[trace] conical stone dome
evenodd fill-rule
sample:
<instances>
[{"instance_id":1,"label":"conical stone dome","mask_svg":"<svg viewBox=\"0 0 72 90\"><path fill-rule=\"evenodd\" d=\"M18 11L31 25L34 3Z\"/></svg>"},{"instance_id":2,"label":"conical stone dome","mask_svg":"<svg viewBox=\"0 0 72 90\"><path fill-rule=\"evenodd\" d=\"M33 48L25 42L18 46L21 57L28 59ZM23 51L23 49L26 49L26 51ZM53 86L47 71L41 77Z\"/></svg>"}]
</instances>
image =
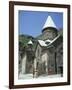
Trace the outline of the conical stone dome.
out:
<instances>
[{"instance_id":1,"label":"conical stone dome","mask_svg":"<svg viewBox=\"0 0 72 90\"><path fill-rule=\"evenodd\" d=\"M48 17L43 27L44 30L46 28L49 27L57 28L52 18L50 17L52 16L48 16Z\"/></svg>"},{"instance_id":2,"label":"conical stone dome","mask_svg":"<svg viewBox=\"0 0 72 90\"><path fill-rule=\"evenodd\" d=\"M57 28L51 16L48 16L48 17L43 27L42 32L43 36L42 37L45 41L46 39L53 40L57 35L57 31L58 33Z\"/></svg>"}]
</instances>

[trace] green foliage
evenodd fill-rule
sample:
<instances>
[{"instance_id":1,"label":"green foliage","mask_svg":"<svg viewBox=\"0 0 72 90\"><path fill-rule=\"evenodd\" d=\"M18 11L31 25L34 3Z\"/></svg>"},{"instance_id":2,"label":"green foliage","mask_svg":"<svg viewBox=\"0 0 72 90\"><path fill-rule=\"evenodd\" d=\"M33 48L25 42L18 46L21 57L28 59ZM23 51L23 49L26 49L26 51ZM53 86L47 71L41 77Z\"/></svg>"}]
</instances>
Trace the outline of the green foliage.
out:
<instances>
[{"instance_id":1,"label":"green foliage","mask_svg":"<svg viewBox=\"0 0 72 90\"><path fill-rule=\"evenodd\" d=\"M25 51L25 50L29 49L28 44L28 43L31 39L33 43L32 49L33 47L33 51L34 50L36 46L36 42L37 42L35 38L31 36L27 35L19 35L19 50L20 56L24 56L23 55Z\"/></svg>"},{"instance_id":2,"label":"green foliage","mask_svg":"<svg viewBox=\"0 0 72 90\"><path fill-rule=\"evenodd\" d=\"M27 46L28 41L33 39L33 37L32 36L24 35L19 35L19 42L21 42L23 47Z\"/></svg>"},{"instance_id":3,"label":"green foliage","mask_svg":"<svg viewBox=\"0 0 72 90\"><path fill-rule=\"evenodd\" d=\"M33 44L33 48L35 48L37 42L36 38L33 37L28 35L19 35L19 47L21 47L19 48L24 47L22 48L27 47L29 41L32 40Z\"/></svg>"}]
</instances>

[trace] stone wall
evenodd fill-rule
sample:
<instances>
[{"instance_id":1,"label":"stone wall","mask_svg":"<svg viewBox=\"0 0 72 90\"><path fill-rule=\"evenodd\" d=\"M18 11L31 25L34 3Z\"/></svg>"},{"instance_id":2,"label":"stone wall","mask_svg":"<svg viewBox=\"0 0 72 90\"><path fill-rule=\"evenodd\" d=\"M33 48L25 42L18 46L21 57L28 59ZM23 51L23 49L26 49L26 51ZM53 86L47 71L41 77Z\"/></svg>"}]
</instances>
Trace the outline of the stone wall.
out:
<instances>
[{"instance_id":1,"label":"stone wall","mask_svg":"<svg viewBox=\"0 0 72 90\"><path fill-rule=\"evenodd\" d=\"M47 28L42 32L42 36L41 34L39 38L38 36L38 39L45 40L49 39L52 40L56 37L58 32L57 31L56 29L52 28Z\"/></svg>"}]
</instances>

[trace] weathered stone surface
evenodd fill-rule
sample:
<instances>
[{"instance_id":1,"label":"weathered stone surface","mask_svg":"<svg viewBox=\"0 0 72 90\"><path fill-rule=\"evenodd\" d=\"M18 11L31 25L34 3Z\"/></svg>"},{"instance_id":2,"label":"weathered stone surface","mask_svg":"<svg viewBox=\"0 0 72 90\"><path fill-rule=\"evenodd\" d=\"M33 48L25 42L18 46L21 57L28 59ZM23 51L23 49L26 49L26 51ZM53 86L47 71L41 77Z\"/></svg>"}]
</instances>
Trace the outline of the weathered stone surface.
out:
<instances>
[{"instance_id":1,"label":"weathered stone surface","mask_svg":"<svg viewBox=\"0 0 72 90\"><path fill-rule=\"evenodd\" d=\"M21 64L19 64L20 68L19 66L20 71L18 72L25 73L32 73L34 78L35 76L36 78L41 75L44 74L49 75L58 74L62 74L63 72L63 34L58 32L58 30L56 28L52 27L45 27L47 28L43 28L42 34L36 39L40 40L38 39L43 40L45 40L43 41L50 39L48 40L52 40L52 42L49 42L48 46L44 45L46 46L41 46L38 41L36 44L36 48L34 50L32 46L26 49L25 54L24 52L24 56L21 61ZM22 64L22 68L21 66ZM33 43L32 44L33 46Z\"/></svg>"}]
</instances>

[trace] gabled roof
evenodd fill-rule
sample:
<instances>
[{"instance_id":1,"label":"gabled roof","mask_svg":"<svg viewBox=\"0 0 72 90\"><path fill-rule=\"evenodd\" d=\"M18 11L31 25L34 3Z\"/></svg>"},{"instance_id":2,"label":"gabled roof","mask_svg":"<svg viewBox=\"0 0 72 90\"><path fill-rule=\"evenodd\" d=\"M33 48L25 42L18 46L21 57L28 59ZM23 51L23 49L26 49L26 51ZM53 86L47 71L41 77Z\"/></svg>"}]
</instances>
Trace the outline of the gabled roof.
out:
<instances>
[{"instance_id":1,"label":"gabled roof","mask_svg":"<svg viewBox=\"0 0 72 90\"><path fill-rule=\"evenodd\" d=\"M60 36L59 34L58 36L54 38L51 42L52 43L57 40Z\"/></svg>"},{"instance_id":2,"label":"gabled roof","mask_svg":"<svg viewBox=\"0 0 72 90\"><path fill-rule=\"evenodd\" d=\"M48 16L48 17L43 27L44 30L46 28L49 27L57 28L51 16Z\"/></svg>"},{"instance_id":3,"label":"gabled roof","mask_svg":"<svg viewBox=\"0 0 72 90\"><path fill-rule=\"evenodd\" d=\"M58 44L63 41L63 37L60 35L59 35L53 39L48 45L49 46L53 44L56 46L56 45L60 45Z\"/></svg>"},{"instance_id":4,"label":"gabled roof","mask_svg":"<svg viewBox=\"0 0 72 90\"><path fill-rule=\"evenodd\" d=\"M33 41L32 43L31 39L28 43L28 44L33 45Z\"/></svg>"},{"instance_id":5,"label":"gabled roof","mask_svg":"<svg viewBox=\"0 0 72 90\"><path fill-rule=\"evenodd\" d=\"M46 42L44 43L48 42L51 43L53 41L48 39L44 41Z\"/></svg>"},{"instance_id":6,"label":"gabled roof","mask_svg":"<svg viewBox=\"0 0 72 90\"><path fill-rule=\"evenodd\" d=\"M63 42L63 38L60 34L52 40L48 40L50 39L46 40L50 43L48 44L46 44L46 41L40 40L38 40L38 43L36 45L35 52L38 44L43 48L42 49L46 50L45 49L52 47L53 44L54 47L58 47L56 46L60 45L61 42Z\"/></svg>"},{"instance_id":7,"label":"gabled roof","mask_svg":"<svg viewBox=\"0 0 72 90\"><path fill-rule=\"evenodd\" d=\"M41 45L39 46L46 47L47 47L54 43L57 39L61 37L61 35L59 35L52 40L47 39L46 41L40 40L38 40L38 43ZM46 44L46 42L49 42L49 44Z\"/></svg>"},{"instance_id":8,"label":"gabled roof","mask_svg":"<svg viewBox=\"0 0 72 90\"><path fill-rule=\"evenodd\" d=\"M38 42L41 46L46 47L48 45L44 42L46 41L40 40L38 40Z\"/></svg>"}]
</instances>

